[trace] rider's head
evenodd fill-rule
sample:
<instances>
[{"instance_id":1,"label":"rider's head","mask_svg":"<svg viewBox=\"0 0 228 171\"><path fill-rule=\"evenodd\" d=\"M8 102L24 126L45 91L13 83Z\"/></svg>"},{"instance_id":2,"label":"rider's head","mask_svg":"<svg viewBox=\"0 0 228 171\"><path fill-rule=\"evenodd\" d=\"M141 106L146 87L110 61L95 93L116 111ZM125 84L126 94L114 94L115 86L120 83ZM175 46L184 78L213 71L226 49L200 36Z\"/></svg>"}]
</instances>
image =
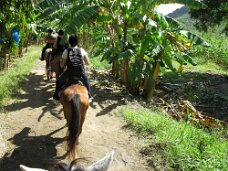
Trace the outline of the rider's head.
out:
<instances>
[{"instance_id":1,"label":"rider's head","mask_svg":"<svg viewBox=\"0 0 228 171\"><path fill-rule=\"evenodd\" d=\"M53 33L53 30L51 28L47 28L49 29L47 30L49 34Z\"/></svg>"},{"instance_id":2,"label":"rider's head","mask_svg":"<svg viewBox=\"0 0 228 171\"><path fill-rule=\"evenodd\" d=\"M62 29L58 31L58 35L61 36L65 33L64 32Z\"/></svg>"},{"instance_id":3,"label":"rider's head","mask_svg":"<svg viewBox=\"0 0 228 171\"><path fill-rule=\"evenodd\" d=\"M78 43L78 37L75 35L71 35L69 38L69 44L73 47L77 45Z\"/></svg>"}]
</instances>

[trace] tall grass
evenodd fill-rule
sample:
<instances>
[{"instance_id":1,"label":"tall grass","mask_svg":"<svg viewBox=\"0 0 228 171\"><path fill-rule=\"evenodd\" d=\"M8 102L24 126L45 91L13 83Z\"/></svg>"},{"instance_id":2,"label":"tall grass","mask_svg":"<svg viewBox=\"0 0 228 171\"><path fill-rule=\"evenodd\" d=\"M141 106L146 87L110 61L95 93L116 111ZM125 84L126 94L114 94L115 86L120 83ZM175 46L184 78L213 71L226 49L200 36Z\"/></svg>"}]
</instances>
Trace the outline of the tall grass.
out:
<instances>
[{"instance_id":1,"label":"tall grass","mask_svg":"<svg viewBox=\"0 0 228 171\"><path fill-rule=\"evenodd\" d=\"M34 63L40 54L41 53L41 49L34 46L33 46L29 48L27 53L23 56L25 57L15 59L14 62L11 67L7 70L3 71L0 72L0 106L2 106L6 100L8 100L15 91L20 90L20 83L23 78L28 74L32 67Z\"/></svg>"},{"instance_id":2,"label":"tall grass","mask_svg":"<svg viewBox=\"0 0 228 171\"><path fill-rule=\"evenodd\" d=\"M182 170L186 171L191 170L218 170L223 171L227 170L228 166L228 140L219 135L223 132L219 131L215 133L205 131L205 130L194 127L187 123L182 122L178 122L170 118L162 112L156 112L145 109L141 107L136 108L128 105L120 110L126 120L131 126L132 128L136 130L141 134L143 134L150 138L152 134L154 137L149 143L158 145L160 149L161 144L163 144L166 164L165 168L167 169L170 165L173 170ZM153 152L150 148L152 147L147 142L146 151L151 151L149 155L155 158L154 150Z\"/></svg>"}]
</instances>

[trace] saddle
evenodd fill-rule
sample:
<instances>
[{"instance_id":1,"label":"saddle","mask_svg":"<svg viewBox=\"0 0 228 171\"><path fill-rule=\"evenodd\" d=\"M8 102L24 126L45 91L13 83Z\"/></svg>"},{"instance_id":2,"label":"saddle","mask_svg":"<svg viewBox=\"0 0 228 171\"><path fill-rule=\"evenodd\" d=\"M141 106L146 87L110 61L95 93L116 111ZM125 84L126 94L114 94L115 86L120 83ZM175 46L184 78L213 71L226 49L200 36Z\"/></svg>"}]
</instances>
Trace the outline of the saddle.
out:
<instances>
[{"instance_id":1,"label":"saddle","mask_svg":"<svg viewBox=\"0 0 228 171\"><path fill-rule=\"evenodd\" d=\"M83 86L84 86L84 80L82 76L72 76L68 77L68 78L66 82L62 87L58 95L60 96L58 97L60 97L63 91L69 86L73 84L77 84Z\"/></svg>"},{"instance_id":2,"label":"saddle","mask_svg":"<svg viewBox=\"0 0 228 171\"><path fill-rule=\"evenodd\" d=\"M84 84L84 80L82 76L70 76L67 80L65 86L64 84L65 87L69 86L73 84L78 84L83 86Z\"/></svg>"}]
</instances>

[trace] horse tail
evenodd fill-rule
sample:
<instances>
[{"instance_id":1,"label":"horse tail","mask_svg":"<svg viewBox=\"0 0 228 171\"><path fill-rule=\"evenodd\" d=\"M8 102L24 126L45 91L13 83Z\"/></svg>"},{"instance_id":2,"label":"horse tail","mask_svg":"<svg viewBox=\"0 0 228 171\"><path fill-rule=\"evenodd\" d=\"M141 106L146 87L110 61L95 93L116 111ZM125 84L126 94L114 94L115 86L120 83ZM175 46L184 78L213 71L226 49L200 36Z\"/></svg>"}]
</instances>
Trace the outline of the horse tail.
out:
<instances>
[{"instance_id":1,"label":"horse tail","mask_svg":"<svg viewBox=\"0 0 228 171\"><path fill-rule=\"evenodd\" d=\"M80 112L81 108L80 103L80 95L75 95L72 99L71 103L72 107L72 113L70 122L68 126L68 152L71 153L72 157L75 158L75 154L76 146L78 142L78 138L81 132L81 117Z\"/></svg>"}]
</instances>

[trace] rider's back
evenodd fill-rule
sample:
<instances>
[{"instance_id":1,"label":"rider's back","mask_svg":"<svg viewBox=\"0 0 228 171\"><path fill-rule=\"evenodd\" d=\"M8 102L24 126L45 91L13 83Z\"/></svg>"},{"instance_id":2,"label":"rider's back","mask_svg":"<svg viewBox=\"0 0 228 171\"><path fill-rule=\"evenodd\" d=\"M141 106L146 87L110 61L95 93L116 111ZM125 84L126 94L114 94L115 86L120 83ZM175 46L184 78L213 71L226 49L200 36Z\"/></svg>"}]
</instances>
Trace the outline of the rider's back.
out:
<instances>
[{"instance_id":1,"label":"rider's back","mask_svg":"<svg viewBox=\"0 0 228 171\"><path fill-rule=\"evenodd\" d=\"M55 42L56 38L53 34L49 34L45 36L45 39L46 43L50 43L53 44Z\"/></svg>"},{"instance_id":2,"label":"rider's back","mask_svg":"<svg viewBox=\"0 0 228 171\"><path fill-rule=\"evenodd\" d=\"M66 62L68 73L69 71L70 75L75 76L79 76L83 74L84 74L84 66L82 56L81 49L79 47L75 47L73 48L69 48L67 49L68 53L67 60L67 64Z\"/></svg>"}]
</instances>

